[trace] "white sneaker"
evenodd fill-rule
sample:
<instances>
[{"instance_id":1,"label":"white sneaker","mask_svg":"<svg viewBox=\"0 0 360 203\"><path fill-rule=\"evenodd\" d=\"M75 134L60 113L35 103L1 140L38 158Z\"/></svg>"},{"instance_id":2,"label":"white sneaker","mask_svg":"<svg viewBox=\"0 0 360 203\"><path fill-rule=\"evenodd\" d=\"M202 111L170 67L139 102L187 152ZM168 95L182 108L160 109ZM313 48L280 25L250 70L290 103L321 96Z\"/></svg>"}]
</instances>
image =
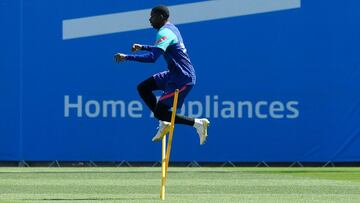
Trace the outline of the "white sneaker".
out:
<instances>
[{"instance_id":1,"label":"white sneaker","mask_svg":"<svg viewBox=\"0 0 360 203\"><path fill-rule=\"evenodd\" d=\"M207 129L210 123L208 119L204 118L202 119L197 119L195 120L195 124L194 126L196 129L200 139L200 145L202 145L204 144L206 140L208 135L207 133Z\"/></svg>"},{"instance_id":2,"label":"white sneaker","mask_svg":"<svg viewBox=\"0 0 360 203\"><path fill-rule=\"evenodd\" d=\"M153 142L161 141L164 136L168 133L170 129L170 124L172 123L164 121L159 121L159 126L156 128L158 129L157 133L152 139Z\"/></svg>"}]
</instances>

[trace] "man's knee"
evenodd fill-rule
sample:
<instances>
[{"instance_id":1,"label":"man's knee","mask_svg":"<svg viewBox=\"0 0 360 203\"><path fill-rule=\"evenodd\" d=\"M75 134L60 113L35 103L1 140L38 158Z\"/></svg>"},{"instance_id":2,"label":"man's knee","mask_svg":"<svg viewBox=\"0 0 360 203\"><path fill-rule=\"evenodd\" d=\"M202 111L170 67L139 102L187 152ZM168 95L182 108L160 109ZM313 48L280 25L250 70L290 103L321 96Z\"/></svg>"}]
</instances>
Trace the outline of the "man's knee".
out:
<instances>
[{"instance_id":1,"label":"man's knee","mask_svg":"<svg viewBox=\"0 0 360 203\"><path fill-rule=\"evenodd\" d=\"M155 82L154 78L150 77L152 78L149 78L143 81L139 84L138 83L137 89L140 94L145 94L153 91L159 89L157 86L156 82Z\"/></svg>"}]
</instances>

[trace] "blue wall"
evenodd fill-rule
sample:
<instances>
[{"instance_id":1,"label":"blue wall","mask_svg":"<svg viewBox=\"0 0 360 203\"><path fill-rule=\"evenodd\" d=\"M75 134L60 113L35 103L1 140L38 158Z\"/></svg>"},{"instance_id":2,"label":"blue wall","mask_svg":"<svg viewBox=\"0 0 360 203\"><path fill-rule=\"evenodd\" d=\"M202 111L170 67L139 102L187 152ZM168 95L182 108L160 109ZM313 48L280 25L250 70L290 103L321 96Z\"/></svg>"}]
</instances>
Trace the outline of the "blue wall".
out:
<instances>
[{"instance_id":1,"label":"blue wall","mask_svg":"<svg viewBox=\"0 0 360 203\"><path fill-rule=\"evenodd\" d=\"M184 114L198 114L202 117L208 116L212 124L209 130L209 141L201 147L194 128L176 126L171 157L174 161L360 161L360 14L358 1L318 1L302 0L300 9L295 9L178 25L197 73L198 83L186 100ZM115 52L128 52L133 43L154 44L155 30L146 29L66 40L62 38L62 20L150 8L159 3L174 5L192 2L183 0L169 1L114 1L92 1L34 0L28 1L0 0L1 38L0 82L1 86L0 149L0 160L43 160L142 161L155 161L160 159L160 143L152 143L151 138L156 132L157 121L150 117L150 112L141 101L135 89L138 83L155 73L167 69L163 59L154 64L141 64L130 62L115 64L112 57ZM106 115L103 103L111 100L121 102L127 112L118 109L114 118L109 107ZM70 107L66 103L81 106L81 110Z\"/></svg>"}]
</instances>

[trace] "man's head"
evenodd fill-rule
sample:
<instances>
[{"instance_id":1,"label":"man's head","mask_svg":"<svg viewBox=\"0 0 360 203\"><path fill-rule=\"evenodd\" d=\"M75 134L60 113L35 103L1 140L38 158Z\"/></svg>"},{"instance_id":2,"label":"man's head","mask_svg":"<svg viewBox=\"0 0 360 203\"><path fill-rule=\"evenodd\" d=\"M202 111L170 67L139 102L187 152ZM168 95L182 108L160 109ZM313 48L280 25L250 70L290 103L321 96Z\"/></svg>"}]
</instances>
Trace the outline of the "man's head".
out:
<instances>
[{"instance_id":1,"label":"man's head","mask_svg":"<svg viewBox=\"0 0 360 203\"><path fill-rule=\"evenodd\" d=\"M155 7L151 10L151 16L149 20L152 27L156 29L160 29L168 20L169 16L169 10L166 6L160 5Z\"/></svg>"}]
</instances>

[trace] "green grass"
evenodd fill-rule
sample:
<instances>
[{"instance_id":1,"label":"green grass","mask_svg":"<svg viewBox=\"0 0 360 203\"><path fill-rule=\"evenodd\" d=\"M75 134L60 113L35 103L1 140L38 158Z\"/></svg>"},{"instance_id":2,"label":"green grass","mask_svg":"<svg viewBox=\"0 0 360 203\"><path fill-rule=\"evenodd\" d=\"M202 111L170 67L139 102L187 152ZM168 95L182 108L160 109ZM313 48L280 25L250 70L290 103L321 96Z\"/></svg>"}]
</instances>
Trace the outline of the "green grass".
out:
<instances>
[{"instance_id":1,"label":"green grass","mask_svg":"<svg viewBox=\"0 0 360 203\"><path fill-rule=\"evenodd\" d=\"M208 202L282 202L286 203L299 202L360 202L360 168L170 168L165 202ZM0 203L17 202L54 202L58 203L63 202L159 202L160 179L161 175L160 168L0 168Z\"/></svg>"}]
</instances>

